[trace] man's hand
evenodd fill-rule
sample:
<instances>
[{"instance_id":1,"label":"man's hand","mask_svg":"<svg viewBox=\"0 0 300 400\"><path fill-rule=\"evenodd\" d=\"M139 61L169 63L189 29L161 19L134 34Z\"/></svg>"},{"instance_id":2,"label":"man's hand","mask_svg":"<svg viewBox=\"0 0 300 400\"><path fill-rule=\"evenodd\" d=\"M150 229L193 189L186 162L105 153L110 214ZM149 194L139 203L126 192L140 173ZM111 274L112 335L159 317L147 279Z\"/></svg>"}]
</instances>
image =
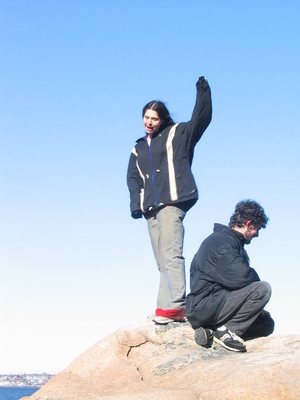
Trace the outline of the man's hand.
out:
<instances>
[{"instance_id":1,"label":"man's hand","mask_svg":"<svg viewBox=\"0 0 300 400\"><path fill-rule=\"evenodd\" d=\"M199 87L206 88L208 85L208 83L204 77L205 76L201 76L198 80L196 84L197 89L201 88Z\"/></svg>"},{"instance_id":2,"label":"man's hand","mask_svg":"<svg viewBox=\"0 0 300 400\"><path fill-rule=\"evenodd\" d=\"M142 212L139 210L137 210L132 213L132 218L137 219L142 218Z\"/></svg>"}]
</instances>

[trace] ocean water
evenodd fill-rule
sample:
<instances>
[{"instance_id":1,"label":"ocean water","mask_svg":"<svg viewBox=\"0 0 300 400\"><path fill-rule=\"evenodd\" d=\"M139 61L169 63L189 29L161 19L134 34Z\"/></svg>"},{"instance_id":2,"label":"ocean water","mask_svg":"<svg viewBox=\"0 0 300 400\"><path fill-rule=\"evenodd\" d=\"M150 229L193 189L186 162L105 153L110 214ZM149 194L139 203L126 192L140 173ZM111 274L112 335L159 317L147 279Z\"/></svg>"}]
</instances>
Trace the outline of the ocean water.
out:
<instances>
[{"instance_id":1,"label":"ocean water","mask_svg":"<svg viewBox=\"0 0 300 400\"><path fill-rule=\"evenodd\" d=\"M36 392L39 388L37 387L0 387L0 400L18 400L22 398L22 397L29 396Z\"/></svg>"}]
</instances>

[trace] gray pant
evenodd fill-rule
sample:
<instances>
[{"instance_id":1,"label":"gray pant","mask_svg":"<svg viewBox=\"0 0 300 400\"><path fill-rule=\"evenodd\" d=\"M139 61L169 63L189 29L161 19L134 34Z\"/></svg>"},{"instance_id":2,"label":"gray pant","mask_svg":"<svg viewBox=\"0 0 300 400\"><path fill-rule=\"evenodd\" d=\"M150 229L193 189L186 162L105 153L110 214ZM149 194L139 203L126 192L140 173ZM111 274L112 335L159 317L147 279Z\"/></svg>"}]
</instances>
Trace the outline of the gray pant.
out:
<instances>
[{"instance_id":1,"label":"gray pant","mask_svg":"<svg viewBox=\"0 0 300 400\"><path fill-rule=\"evenodd\" d=\"M231 330L237 334L241 335L246 332L249 327L253 324L271 297L271 287L267 282L259 281L260 282L255 282L239 290L228 292L228 296L224 306L218 316L215 326L218 327L224 324Z\"/></svg>"},{"instance_id":2,"label":"gray pant","mask_svg":"<svg viewBox=\"0 0 300 400\"><path fill-rule=\"evenodd\" d=\"M185 261L183 255L183 247L184 233L183 220L186 213L177 207L172 206L168 206L161 209L155 216L148 219L148 229L154 254L160 274L160 283L157 301L157 307L164 310L175 309L185 309L186 282L185 275Z\"/></svg>"}]
</instances>

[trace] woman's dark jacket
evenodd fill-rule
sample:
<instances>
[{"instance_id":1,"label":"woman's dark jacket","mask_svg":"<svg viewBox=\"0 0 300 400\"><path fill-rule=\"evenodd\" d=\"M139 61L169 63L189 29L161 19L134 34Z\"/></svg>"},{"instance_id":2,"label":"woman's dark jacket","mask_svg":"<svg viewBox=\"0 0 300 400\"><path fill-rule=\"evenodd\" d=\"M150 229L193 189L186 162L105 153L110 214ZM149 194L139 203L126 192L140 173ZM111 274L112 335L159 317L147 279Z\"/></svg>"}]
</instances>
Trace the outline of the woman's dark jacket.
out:
<instances>
[{"instance_id":1,"label":"woman's dark jacket","mask_svg":"<svg viewBox=\"0 0 300 400\"><path fill-rule=\"evenodd\" d=\"M148 144L145 137L138 139L132 151L129 162L127 174L127 182L130 194L130 204L131 214L133 218L139 218L144 214L147 218L147 213L166 205L181 205L186 211L195 204L198 198L197 188L191 170L194 148L197 143L210 122L212 114L211 93L210 88L206 80L199 80L196 85L197 89L196 103L190 121L169 126L156 134L152 138L150 147Z\"/></svg>"},{"instance_id":2,"label":"woman's dark jacket","mask_svg":"<svg viewBox=\"0 0 300 400\"><path fill-rule=\"evenodd\" d=\"M191 291L186 300L186 315L193 328L214 326L217 317L225 303L228 292L240 289L252 283L261 280L254 269L250 267L248 255L244 248L245 240L242 234L225 225L215 224L213 233L203 241L191 264L190 277L190 283Z\"/></svg>"}]
</instances>

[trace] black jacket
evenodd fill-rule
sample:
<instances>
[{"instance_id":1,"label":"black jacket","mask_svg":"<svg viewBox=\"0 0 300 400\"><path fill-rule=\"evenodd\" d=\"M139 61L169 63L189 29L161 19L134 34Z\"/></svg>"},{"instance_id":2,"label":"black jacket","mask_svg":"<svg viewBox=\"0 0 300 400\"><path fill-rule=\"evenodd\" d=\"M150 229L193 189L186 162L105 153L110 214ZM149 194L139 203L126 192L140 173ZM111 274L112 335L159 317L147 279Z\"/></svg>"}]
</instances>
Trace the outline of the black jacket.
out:
<instances>
[{"instance_id":1,"label":"black jacket","mask_svg":"<svg viewBox=\"0 0 300 400\"><path fill-rule=\"evenodd\" d=\"M193 328L209 326L213 326L217 317L223 306L226 300L227 293L244 287L252 283L261 280L254 269L250 267L248 255L244 248L245 240L242 234L226 226L219 224L214 224L214 232L203 241L191 264L190 277L190 283L191 291L186 300L186 315Z\"/></svg>"},{"instance_id":2,"label":"black jacket","mask_svg":"<svg viewBox=\"0 0 300 400\"><path fill-rule=\"evenodd\" d=\"M175 131L170 126L157 133L151 140L151 145L149 146L145 137L138 139L132 151L129 162L127 174L127 182L130 193L130 203L131 215L135 218L141 217L142 213L147 216L149 212L167 204L181 204L186 211L195 204L198 198L197 188L191 170L194 148L197 143L210 122L212 113L211 92L208 84L206 80L196 84L197 90L196 103L193 112L191 121L177 124Z\"/></svg>"}]
</instances>

